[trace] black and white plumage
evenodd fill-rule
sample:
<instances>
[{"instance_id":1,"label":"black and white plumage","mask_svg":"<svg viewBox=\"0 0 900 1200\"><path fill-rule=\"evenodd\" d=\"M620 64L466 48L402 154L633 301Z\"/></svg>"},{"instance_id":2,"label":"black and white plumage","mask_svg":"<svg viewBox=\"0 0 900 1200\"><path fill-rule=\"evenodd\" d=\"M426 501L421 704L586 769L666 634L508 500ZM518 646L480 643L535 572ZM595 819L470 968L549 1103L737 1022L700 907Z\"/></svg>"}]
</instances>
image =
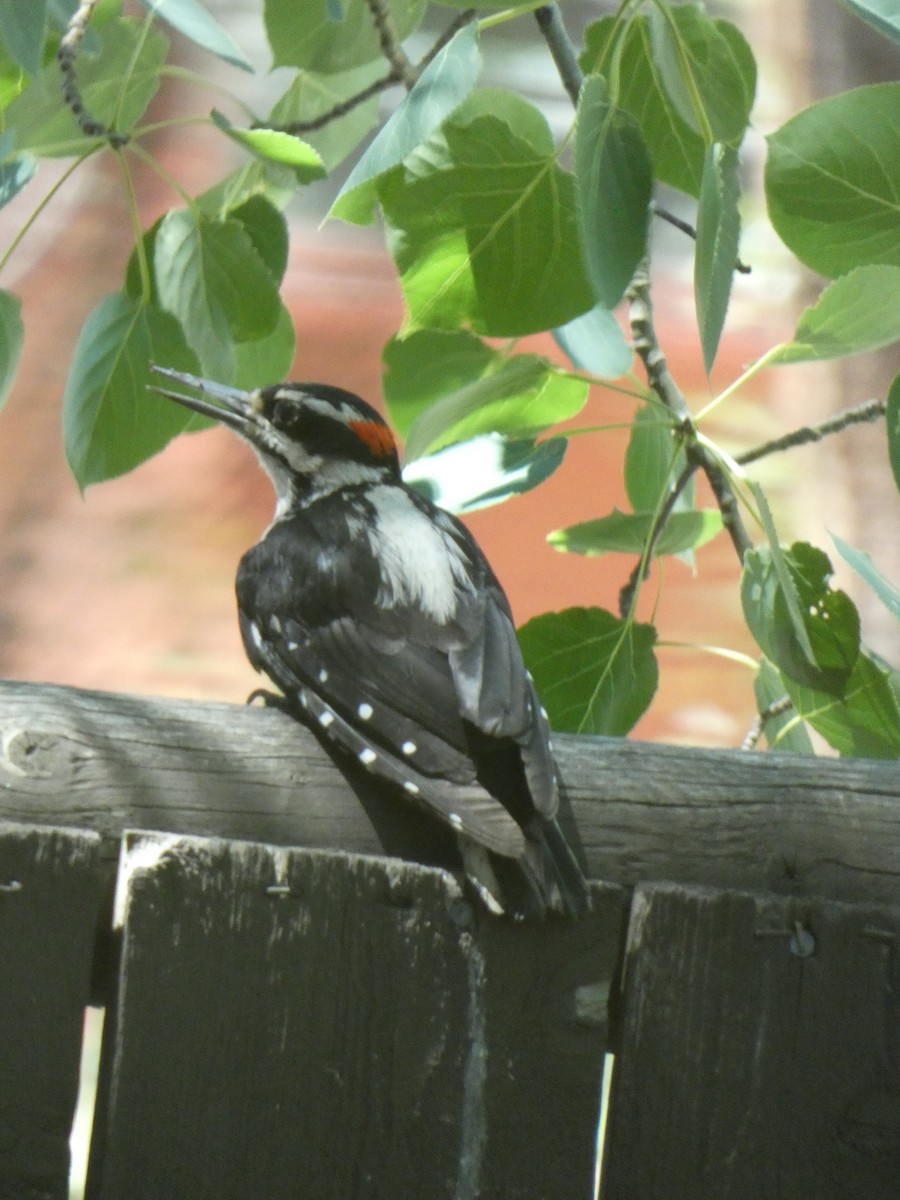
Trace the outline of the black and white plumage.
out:
<instances>
[{"instance_id":1,"label":"black and white plumage","mask_svg":"<svg viewBox=\"0 0 900 1200\"><path fill-rule=\"evenodd\" d=\"M491 908L520 915L551 909L575 914L588 908L588 888L556 821L558 795L546 717L523 664L507 599L471 533L458 521L403 484L395 441L381 417L356 395L324 384L291 383L247 393L158 367L160 373L201 393L200 398L158 389L173 400L222 422L251 444L274 484L277 501L273 524L240 562L236 585L241 633L250 662L280 687L287 709L400 793L435 814L458 835L466 873Z\"/></svg>"}]
</instances>

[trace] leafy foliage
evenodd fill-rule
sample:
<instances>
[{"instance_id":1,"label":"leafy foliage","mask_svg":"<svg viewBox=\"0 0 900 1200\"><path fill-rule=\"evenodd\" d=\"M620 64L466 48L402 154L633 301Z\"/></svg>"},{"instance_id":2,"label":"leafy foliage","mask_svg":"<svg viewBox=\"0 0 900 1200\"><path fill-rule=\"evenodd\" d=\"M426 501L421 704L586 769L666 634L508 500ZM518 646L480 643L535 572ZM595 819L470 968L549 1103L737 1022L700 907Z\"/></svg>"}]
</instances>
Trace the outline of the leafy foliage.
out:
<instances>
[{"instance_id":1,"label":"leafy foliage","mask_svg":"<svg viewBox=\"0 0 900 1200\"><path fill-rule=\"evenodd\" d=\"M138 227L131 190L133 156L152 163L153 145L145 113L165 74L171 33L247 72L252 62L198 0L144 0L145 21L123 15L118 0L101 5L78 45L73 75L63 88L54 52L65 29L65 4L0 2L0 206L30 186L41 158L116 154L134 222L134 245L119 292L98 300L76 347L62 406L66 453L81 488L131 469L181 431L206 423L147 392L151 361L252 388L280 379L293 361L294 333L279 291L289 252L283 207L294 193L347 163L329 217L365 225L380 218L406 300L406 321L384 349L384 392L390 416L406 441L408 481L460 512L506 499L538 485L559 467L591 384L616 378L637 404L623 472L630 512L612 511L547 535L557 550L586 555L623 552L637 559L619 616L594 607L543 615L521 630L522 646L556 728L624 735L650 703L657 684L656 631L634 619L635 599L651 564L672 555L694 566L694 550L726 528L744 560L741 604L762 655L755 685L761 710L786 695L792 706L771 718L769 741L808 754L812 727L842 753L900 756L897 673L865 649L854 603L830 584L831 564L823 552L802 542L784 549L759 486L709 438L666 369L653 329L647 261L650 225L660 183L698 202L694 277L698 331L707 373L715 366L739 259L741 150L757 93L755 57L738 27L694 3L636 0L588 27L576 70L574 48L544 30L574 107L570 128L554 135L540 109L510 91L479 87L485 28L531 15L488 2L442 9L447 31L413 63L406 38L423 47L423 0L264 0L264 26L274 62L291 74L270 113L249 117L241 101L198 118L246 155L246 161L207 194L182 201L146 231ZM812 105L768 135L765 186L770 221L795 256L831 281L801 316L791 342L774 347L708 406L713 408L761 369L867 352L900 339L900 242L898 238L900 83L857 89ZM0 405L12 386L24 335L19 302L0 291ZM897 617L898 589L859 551L835 537L837 550ZM880 0L843 0L851 10L892 41L900 41L895 7ZM888 455L900 487L900 382L886 399ZM520 336L551 331L570 367L518 348ZM378 94L391 86L406 89L367 149L347 161L377 122ZM694 477L707 474L720 508L696 508ZM632 347L614 310L626 294L632 302ZM758 522L762 545L754 550L741 513ZM634 349L643 361L646 385L631 375Z\"/></svg>"}]
</instances>

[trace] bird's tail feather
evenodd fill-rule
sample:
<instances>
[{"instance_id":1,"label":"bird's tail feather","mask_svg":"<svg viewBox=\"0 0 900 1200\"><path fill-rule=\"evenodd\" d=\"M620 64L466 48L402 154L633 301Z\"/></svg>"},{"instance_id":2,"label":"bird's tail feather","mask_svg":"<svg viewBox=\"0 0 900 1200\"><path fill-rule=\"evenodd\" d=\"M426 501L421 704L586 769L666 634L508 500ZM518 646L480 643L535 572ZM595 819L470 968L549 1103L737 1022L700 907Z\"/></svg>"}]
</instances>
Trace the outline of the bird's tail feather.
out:
<instances>
[{"instance_id":1,"label":"bird's tail feather","mask_svg":"<svg viewBox=\"0 0 900 1200\"><path fill-rule=\"evenodd\" d=\"M555 820L538 816L526 828L526 849L523 857L513 858L490 852L470 839L460 839L466 874L488 908L496 914L503 913L517 918L544 916L549 912L576 917L590 910L591 904L589 887L565 838Z\"/></svg>"}]
</instances>

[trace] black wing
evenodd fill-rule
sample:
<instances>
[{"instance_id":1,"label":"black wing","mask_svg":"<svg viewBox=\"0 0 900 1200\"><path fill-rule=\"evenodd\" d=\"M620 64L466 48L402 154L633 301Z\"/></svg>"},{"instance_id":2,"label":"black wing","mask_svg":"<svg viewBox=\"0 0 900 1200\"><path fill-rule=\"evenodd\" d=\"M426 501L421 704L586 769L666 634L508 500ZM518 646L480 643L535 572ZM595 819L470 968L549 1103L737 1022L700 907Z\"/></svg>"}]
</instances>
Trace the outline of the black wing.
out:
<instances>
[{"instance_id":1,"label":"black wing","mask_svg":"<svg viewBox=\"0 0 900 1200\"><path fill-rule=\"evenodd\" d=\"M355 506L329 497L279 523L241 560L237 588L242 637L251 663L273 680L300 714L370 769L437 814L456 831L509 860L535 857L532 873L538 881L547 873L542 858L557 859L556 841L566 846L553 820L558 802L547 724L523 664L507 600L478 547L460 523L403 488L410 512L429 522L428 536L443 539L455 570L452 612L445 593L417 603L398 586L393 597L385 597L384 573L371 532L375 518L362 493ZM408 545L393 544L390 553L410 555L410 579L428 565L416 559L415 536ZM565 873L581 877L566 847Z\"/></svg>"}]
</instances>

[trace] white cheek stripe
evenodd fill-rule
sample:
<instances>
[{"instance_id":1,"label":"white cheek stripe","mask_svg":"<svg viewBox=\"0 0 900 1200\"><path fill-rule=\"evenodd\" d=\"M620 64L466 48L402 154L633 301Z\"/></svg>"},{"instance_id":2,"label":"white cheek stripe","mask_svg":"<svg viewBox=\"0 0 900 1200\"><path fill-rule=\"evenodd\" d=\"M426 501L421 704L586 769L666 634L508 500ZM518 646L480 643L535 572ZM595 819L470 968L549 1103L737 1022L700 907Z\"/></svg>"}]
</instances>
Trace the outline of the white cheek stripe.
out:
<instances>
[{"instance_id":1,"label":"white cheek stripe","mask_svg":"<svg viewBox=\"0 0 900 1200\"><path fill-rule=\"evenodd\" d=\"M419 510L407 494L395 486L373 488L368 498L375 512L375 521L369 532L370 543L384 574L384 580L377 596L377 603L384 608L399 604L409 604L420 608L437 621L448 621L456 612L459 590L471 590L464 556L452 537Z\"/></svg>"}]
</instances>

